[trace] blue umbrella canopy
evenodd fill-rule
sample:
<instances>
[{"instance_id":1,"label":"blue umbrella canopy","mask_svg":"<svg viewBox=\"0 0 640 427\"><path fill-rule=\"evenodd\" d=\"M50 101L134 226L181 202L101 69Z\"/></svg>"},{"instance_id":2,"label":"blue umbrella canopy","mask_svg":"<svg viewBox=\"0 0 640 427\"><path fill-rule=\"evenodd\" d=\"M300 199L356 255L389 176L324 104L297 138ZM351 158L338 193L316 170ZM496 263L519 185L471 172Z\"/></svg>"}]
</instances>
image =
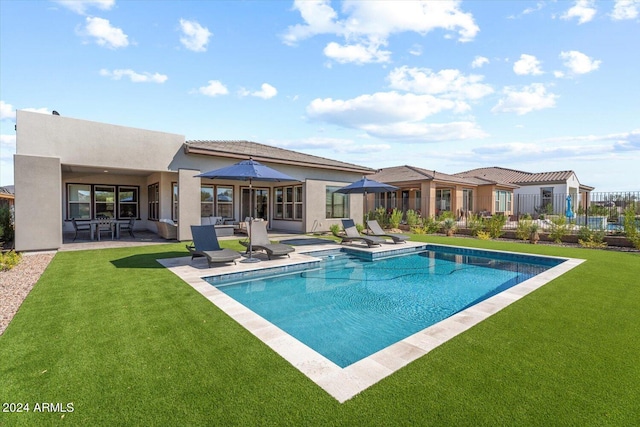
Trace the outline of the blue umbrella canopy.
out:
<instances>
[{"instance_id":1,"label":"blue umbrella canopy","mask_svg":"<svg viewBox=\"0 0 640 427\"><path fill-rule=\"evenodd\" d=\"M336 190L337 193L348 194L363 194L365 204L364 208L366 216L368 214L367 199L366 197L367 193L380 193L398 190L398 187L382 183L363 177L364 178L351 184Z\"/></svg>"},{"instance_id":2,"label":"blue umbrella canopy","mask_svg":"<svg viewBox=\"0 0 640 427\"><path fill-rule=\"evenodd\" d=\"M242 161L230 166L214 170L197 175L195 177L214 179L221 179L249 181L249 190L251 194L253 180L274 182L287 181L299 181L297 179L266 166L250 158L250 159ZM251 231L253 219L253 198L250 198L250 210L251 214L248 233L249 237L249 258L242 261L247 262L255 262L260 260L252 257L252 248Z\"/></svg>"},{"instance_id":3,"label":"blue umbrella canopy","mask_svg":"<svg viewBox=\"0 0 640 427\"><path fill-rule=\"evenodd\" d=\"M249 181L255 180L262 181L298 181L297 179L266 166L252 159L248 159L230 166L214 170L197 175L196 177L216 179L242 180Z\"/></svg>"},{"instance_id":4,"label":"blue umbrella canopy","mask_svg":"<svg viewBox=\"0 0 640 427\"><path fill-rule=\"evenodd\" d=\"M398 190L398 187L386 184L373 180L363 177L364 178L351 184L336 190L337 193L348 194L358 194L377 193L388 192Z\"/></svg>"}]
</instances>

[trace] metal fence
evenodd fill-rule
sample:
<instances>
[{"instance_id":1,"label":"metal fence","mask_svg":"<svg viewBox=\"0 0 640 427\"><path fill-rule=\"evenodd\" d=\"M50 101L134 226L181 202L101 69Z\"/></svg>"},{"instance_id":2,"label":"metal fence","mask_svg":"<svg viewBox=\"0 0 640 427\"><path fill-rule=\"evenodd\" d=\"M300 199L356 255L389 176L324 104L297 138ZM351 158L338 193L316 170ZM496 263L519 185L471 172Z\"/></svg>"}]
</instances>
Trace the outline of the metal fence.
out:
<instances>
[{"instance_id":1,"label":"metal fence","mask_svg":"<svg viewBox=\"0 0 640 427\"><path fill-rule=\"evenodd\" d=\"M601 230L613 234L623 232L625 211L629 208L635 210L636 220L640 227L640 191L626 192L603 192L584 194L524 194L514 195L511 206L507 206L503 213L494 209L494 213L502 213L508 218L504 229L516 229L520 219L528 218L538 223L542 231L548 231L556 220L565 220L569 232L577 232L580 228L585 226L593 230ZM458 216L460 226L467 227L470 216L463 213ZM491 202L478 200L477 206L487 205ZM491 216L485 212L480 212L478 216Z\"/></svg>"}]
</instances>

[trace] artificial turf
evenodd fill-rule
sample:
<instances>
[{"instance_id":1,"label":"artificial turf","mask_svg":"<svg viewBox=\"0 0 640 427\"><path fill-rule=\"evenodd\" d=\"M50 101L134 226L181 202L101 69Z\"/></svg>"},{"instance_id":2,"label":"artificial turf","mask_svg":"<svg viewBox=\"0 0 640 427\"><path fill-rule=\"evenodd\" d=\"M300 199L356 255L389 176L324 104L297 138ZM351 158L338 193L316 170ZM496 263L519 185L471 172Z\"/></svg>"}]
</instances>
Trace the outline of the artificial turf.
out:
<instances>
[{"instance_id":1,"label":"artificial turf","mask_svg":"<svg viewBox=\"0 0 640 427\"><path fill-rule=\"evenodd\" d=\"M434 236L411 236L415 240L587 259L584 263L345 402L341 404L182 281L157 263L155 259L187 255L182 244L58 253L0 339L0 401L30 404L30 412L0 414L0 425L49 425L61 421L74 425L422 425L640 425L640 254ZM74 412L34 412L35 403L72 403ZM223 246L241 248L236 242L224 241Z\"/></svg>"}]
</instances>

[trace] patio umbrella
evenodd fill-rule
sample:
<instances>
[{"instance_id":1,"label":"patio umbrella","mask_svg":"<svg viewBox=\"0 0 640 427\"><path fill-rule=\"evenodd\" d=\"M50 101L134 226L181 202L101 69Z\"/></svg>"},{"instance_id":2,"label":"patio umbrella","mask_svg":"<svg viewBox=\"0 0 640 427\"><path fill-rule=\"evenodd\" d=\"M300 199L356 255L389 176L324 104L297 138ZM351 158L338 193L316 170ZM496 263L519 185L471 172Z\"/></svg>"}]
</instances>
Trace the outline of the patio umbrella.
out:
<instances>
[{"instance_id":1,"label":"patio umbrella","mask_svg":"<svg viewBox=\"0 0 640 427\"><path fill-rule=\"evenodd\" d=\"M567 205L565 215L567 218L571 218L573 217L572 204L572 200L571 195L568 195L566 199Z\"/></svg>"},{"instance_id":2,"label":"patio umbrella","mask_svg":"<svg viewBox=\"0 0 640 427\"><path fill-rule=\"evenodd\" d=\"M365 203L365 214L368 214L367 199L366 197L368 193L380 193L398 190L398 187L382 183L363 177L364 178L351 184L336 190L337 193L346 194L363 194Z\"/></svg>"},{"instance_id":3,"label":"patio umbrella","mask_svg":"<svg viewBox=\"0 0 640 427\"><path fill-rule=\"evenodd\" d=\"M214 170L197 175L194 177L216 179L240 180L249 182L250 208L251 213L248 230L249 240L249 257L240 262L257 262L261 260L252 257L251 229L253 220L253 197L251 197L252 185L252 180L273 182L288 181L298 181L297 179L273 169L250 158L230 166Z\"/></svg>"}]
</instances>

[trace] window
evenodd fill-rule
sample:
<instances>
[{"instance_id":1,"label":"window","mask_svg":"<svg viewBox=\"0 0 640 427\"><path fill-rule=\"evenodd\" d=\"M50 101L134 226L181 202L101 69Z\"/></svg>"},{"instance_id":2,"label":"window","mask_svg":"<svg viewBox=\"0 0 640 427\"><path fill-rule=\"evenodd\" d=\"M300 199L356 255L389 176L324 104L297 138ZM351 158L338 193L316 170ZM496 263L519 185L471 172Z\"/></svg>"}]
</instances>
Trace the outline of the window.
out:
<instances>
[{"instance_id":1,"label":"window","mask_svg":"<svg viewBox=\"0 0 640 427\"><path fill-rule=\"evenodd\" d=\"M298 220L302 220L302 186L290 186L288 187L278 187L274 188L275 202L275 219Z\"/></svg>"},{"instance_id":2,"label":"window","mask_svg":"<svg viewBox=\"0 0 640 427\"><path fill-rule=\"evenodd\" d=\"M91 185L68 184L68 218L85 219L91 219Z\"/></svg>"},{"instance_id":3,"label":"window","mask_svg":"<svg viewBox=\"0 0 640 427\"><path fill-rule=\"evenodd\" d=\"M342 187L332 186L326 186L326 218L348 218L349 214L348 195L335 192Z\"/></svg>"},{"instance_id":4,"label":"window","mask_svg":"<svg viewBox=\"0 0 640 427\"><path fill-rule=\"evenodd\" d=\"M214 215L214 186L201 186L201 192L200 196L201 200L201 217L208 217Z\"/></svg>"},{"instance_id":5,"label":"window","mask_svg":"<svg viewBox=\"0 0 640 427\"><path fill-rule=\"evenodd\" d=\"M463 206L462 208L464 212L472 212L473 210L473 190L471 189L463 189Z\"/></svg>"},{"instance_id":6,"label":"window","mask_svg":"<svg viewBox=\"0 0 640 427\"><path fill-rule=\"evenodd\" d=\"M159 183L155 183L148 186L148 218L151 220L159 220Z\"/></svg>"},{"instance_id":7,"label":"window","mask_svg":"<svg viewBox=\"0 0 640 427\"><path fill-rule=\"evenodd\" d=\"M553 187L545 187L541 188L541 195L542 207L543 211L552 212L553 210Z\"/></svg>"},{"instance_id":8,"label":"window","mask_svg":"<svg viewBox=\"0 0 640 427\"><path fill-rule=\"evenodd\" d=\"M110 218L128 218L132 217L139 218L139 187L133 186L96 185L86 184L67 184L67 219L78 219L89 220L93 218L105 217Z\"/></svg>"},{"instance_id":9,"label":"window","mask_svg":"<svg viewBox=\"0 0 640 427\"><path fill-rule=\"evenodd\" d=\"M451 211L451 189L436 189L436 208L438 212L447 211Z\"/></svg>"},{"instance_id":10,"label":"window","mask_svg":"<svg viewBox=\"0 0 640 427\"><path fill-rule=\"evenodd\" d=\"M126 187L122 186L118 188L118 218L129 218L131 217L138 218L138 187Z\"/></svg>"},{"instance_id":11,"label":"window","mask_svg":"<svg viewBox=\"0 0 640 427\"><path fill-rule=\"evenodd\" d=\"M102 217L115 218L115 186L94 186L94 210L96 218Z\"/></svg>"},{"instance_id":12,"label":"window","mask_svg":"<svg viewBox=\"0 0 640 427\"><path fill-rule=\"evenodd\" d=\"M297 186L293 188L294 192L294 220L303 220L303 205L302 186Z\"/></svg>"},{"instance_id":13,"label":"window","mask_svg":"<svg viewBox=\"0 0 640 427\"><path fill-rule=\"evenodd\" d=\"M513 193L501 190L496 190L495 195L495 212L511 212L512 208L512 194Z\"/></svg>"},{"instance_id":14,"label":"window","mask_svg":"<svg viewBox=\"0 0 640 427\"><path fill-rule=\"evenodd\" d=\"M172 220L177 222L178 220L178 192L179 190L177 182L173 182L172 185Z\"/></svg>"},{"instance_id":15,"label":"window","mask_svg":"<svg viewBox=\"0 0 640 427\"><path fill-rule=\"evenodd\" d=\"M228 187L218 186L216 190L217 192L217 216L225 218L233 218L233 187Z\"/></svg>"}]
</instances>

